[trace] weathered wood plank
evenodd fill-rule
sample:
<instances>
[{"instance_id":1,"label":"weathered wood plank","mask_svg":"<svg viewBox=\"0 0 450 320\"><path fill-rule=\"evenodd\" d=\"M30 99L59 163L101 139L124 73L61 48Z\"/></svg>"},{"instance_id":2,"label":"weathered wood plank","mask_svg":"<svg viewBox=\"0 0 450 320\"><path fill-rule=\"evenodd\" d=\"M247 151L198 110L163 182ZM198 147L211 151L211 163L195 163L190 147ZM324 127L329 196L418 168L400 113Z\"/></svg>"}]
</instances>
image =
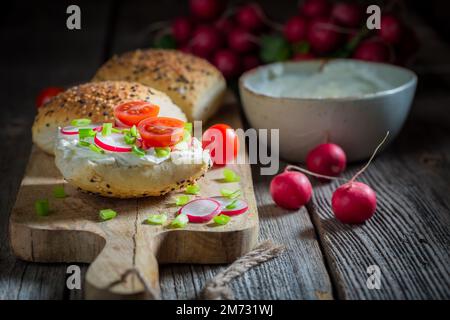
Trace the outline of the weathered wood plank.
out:
<instances>
[{"instance_id":1,"label":"weathered wood plank","mask_svg":"<svg viewBox=\"0 0 450 320\"><path fill-rule=\"evenodd\" d=\"M51 85L70 85L74 83L86 81L103 60L103 41L105 36L110 3L106 2L96 3L85 1L77 2L82 10L82 31L69 31L66 27L66 7L72 2L66 1L44 1L34 6L27 2L15 2L7 7L8 11L4 16L0 30L0 41L7 44L10 49L2 51L0 82L3 89L0 93L0 98L3 102L0 120L3 129L0 133L0 147L2 154L0 160L1 188L0 199L0 299L62 299L71 294L65 291L66 264L33 264L21 261L11 255L8 237L8 224L9 216L28 158L31 146L30 128L35 110L34 100L37 94L43 87Z\"/></svg>"},{"instance_id":2,"label":"weathered wood plank","mask_svg":"<svg viewBox=\"0 0 450 320\"><path fill-rule=\"evenodd\" d=\"M408 123L394 145L376 160L359 180L370 185L377 192L378 208L374 217L363 225L357 226L344 225L334 219L330 207L331 196L338 183L320 185L315 188L314 206L312 212L315 224L319 232L337 289L339 298L350 299L450 299L450 188L448 184L450 177L450 138L448 128L442 127L421 121L419 117L413 117ZM365 284L369 275L365 272L370 265L378 265L381 270L381 290L369 290ZM426 108L430 98L424 95L425 106L421 103L422 97L418 96L415 104L416 108ZM354 174L357 166L353 166L345 175L348 179Z\"/></svg>"},{"instance_id":3,"label":"weathered wood plank","mask_svg":"<svg viewBox=\"0 0 450 320\"><path fill-rule=\"evenodd\" d=\"M297 212L286 213L273 205L268 191L269 177L261 177L258 168L253 167L253 180L260 218L260 239L273 239L279 243L287 245L288 251L283 256L268 262L249 271L241 278L235 280L231 285L237 299L329 299L332 295L332 289L319 246L315 236L313 227L305 208ZM120 53L142 47L147 47L151 45L150 39L142 30L151 23L157 21L166 21L186 11L186 2L177 0L163 1L165 2L135 1L129 1L121 4L119 11L115 28L116 33L112 42L112 54ZM198 298L199 294L205 283L224 267L223 266L175 265L165 265L160 267L160 285L163 299L189 299ZM284 16L290 11L282 9L295 6L295 0L291 3L286 2L276 8L276 15L284 12ZM148 20L151 13L152 20Z\"/></svg>"}]
</instances>

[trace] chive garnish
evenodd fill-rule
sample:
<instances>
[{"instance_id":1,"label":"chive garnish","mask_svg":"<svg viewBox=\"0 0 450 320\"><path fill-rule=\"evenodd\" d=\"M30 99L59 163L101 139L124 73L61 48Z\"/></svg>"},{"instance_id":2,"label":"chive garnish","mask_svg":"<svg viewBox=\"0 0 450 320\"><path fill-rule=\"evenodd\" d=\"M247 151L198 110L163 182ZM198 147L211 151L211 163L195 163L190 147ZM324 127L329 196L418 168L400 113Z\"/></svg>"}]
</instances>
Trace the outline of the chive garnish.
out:
<instances>
[{"instance_id":1,"label":"chive garnish","mask_svg":"<svg viewBox=\"0 0 450 320\"><path fill-rule=\"evenodd\" d=\"M193 128L193 124L189 122L188 122L184 124L184 130L188 132L190 134L192 134Z\"/></svg>"},{"instance_id":2,"label":"chive garnish","mask_svg":"<svg viewBox=\"0 0 450 320\"><path fill-rule=\"evenodd\" d=\"M185 192L185 193L189 194L196 195L200 192L200 187L197 185L190 185L186 187Z\"/></svg>"},{"instance_id":3,"label":"chive garnish","mask_svg":"<svg viewBox=\"0 0 450 320\"><path fill-rule=\"evenodd\" d=\"M169 147L156 147L155 149L155 153L157 157L161 157L159 158L165 157L169 155L171 150Z\"/></svg>"},{"instance_id":4,"label":"chive garnish","mask_svg":"<svg viewBox=\"0 0 450 320\"><path fill-rule=\"evenodd\" d=\"M38 216L48 216L49 212L49 203L47 199L40 199L35 201L35 209Z\"/></svg>"},{"instance_id":5,"label":"chive garnish","mask_svg":"<svg viewBox=\"0 0 450 320\"><path fill-rule=\"evenodd\" d=\"M71 125L74 126L78 127L83 126L89 125L91 122L91 120L89 119L83 118L81 119L75 119L71 121Z\"/></svg>"},{"instance_id":6,"label":"chive garnish","mask_svg":"<svg viewBox=\"0 0 450 320\"><path fill-rule=\"evenodd\" d=\"M190 198L188 195L181 195L177 197L176 197L175 201L175 205L177 206L181 206L189 202Z\"/></svg>"},{"instance_id":7,"label":"chive garnish","mask_svg":"<svg viewBox=\"0 0 450 320\"><path fill-rule=\"evenodd\" d=\"M226 209L232 209L236 208L237 199L234 199L234 200L227 205L226 204Z\"/></svg>"},{"instance_id":8,"label":"chive garnish","mask_svg":"<svg viewBox=\"0 0 450 320\"><path fill-rule=\"evenodd\" d=\"M233 170L226 168L223 171L224 181L227 182L239 182L240 180L240 176L236 174Z\"/></svg>"},{"instance_id":9,"label":"chive garnish","mask_svg":"<svg viewBox=\"0 0 450 320\"><path fill-rule=\"evenodd\" d=\"M104 150L93 144L91 144L88 146L90 150L97 153L102 154L104 153Z\"/></svg>"},{"instance_id":10,"label":"chive garnish","mask_svg":"<svg viewBox=\"0 0 450 320\"><path fill-rule=\"evenodd\" d=\"M116 217L118 213L111 209L103 209L99 211L99 216L102 221L110 220Z\"/></svg>"},{"instance_id":11,"label":"chive garnish","mask_svg":"<svg viewBox=\"0 0 450 320\"><path fill-rule=\"evenodd\" d=\"M172 221L171 226L174 228L181 228L185 226L186 226L189 221L188 217L184 214L180 214Z\"/></svg>"},{"instance_id":12,"label":"chive garnish","mask_svg":"<svg viewBox=\"0 0 450 320\"><path fill-rule=\"evenodd\" d=\"M240 196L241 192L240 189L233 190L225 189L225 188L220 190L222 196L230 199L234 199Z\"/></svg>"},{"instance_id":13,"label":"chive garnish","mask_svg":"<svg viewBox=\"0 0 450 320\"><path fill-rule=\"evenodd\" d=\"M129 133L125 133L124 136L124 140L126 144L133 145L136 141L136 137L133 136Z\"/></svg>"},{"instance_id":14,"label":"chive garnish","mask_svg":"<svg viewBox=\"0 0 450 320\"><path fill-rule=\"evenodd\" d=\"M86 141L79 141L78 144L78 146L84 147L88 147L92 144Z\"/></svg>"},{"instance_id":15,"label":"chive garnish","mask_svg":"<svg viewBox=\"0 0 450 320\"><path fill-rule=\"evenodd\" d=\"M136 156L141 157L145 156L146 154L146 152L135 145L132 146L132 151Z\"/></svg>"},{"instance_id":16,"label":"chive garnish","mask_svg":"<svg viewBox=\"0 0 450 320\"><path fill-rule=\"evenodd\" d=\"M147 223L150 224L156 225L160 225L164 224L167 220L167 216L164 214L153 214L155 215L150 215L146 220Z\"/></svg>"},{"instance_id":17,"label":"chive garnish","mask_svg":"<svg viewBox=\"0 0 450 320\"><path fill-rule=\"evenodd\" d=\"M219 225L224 225L228 223L231 219L229 216L222 214L215 216L213 219L214 222Z\"/></svg>"},{"instance_id":18,"label":"chive garnish","mask_svg":"<svg viewBox=\"0 0 450 320\"><path fill-rule=\"evenodd\" d=\"M80 140L87 138L94 137L96 133L92 128L80 128L78 131Z\"/></svg>"},{"instance_id":19,"label":"chive garnish","mask_svg":"<svg viewBox=\"0 0 450 320\"><path fill-rule=\"evenodd\" d=\"M112 132L112 123L104 123L102 127L102 134L103 136L107 136L111 134Z\"/></svg>"},{"instance_id":20,"label":"chive garnish","mask_svg":"<svg viewBox=\"0 0 450 320\"><path fill-rule=\"evenodd\" d=\"M67 197L67 194L66 194L63 186L56 186L53 190L53 194L55 198L63 198Z\"/></svg>"},{"instance_id":21,"label":"chive garnish","mask_svg":"<svg viewBox=\"0 0 450 320\"><path fill-rule=\"evenodd\" d=\"M135 125L134 125L130 128L130 132L131 136L136 137L137 137L137 129Z\"/></svg>"}]
</instances>

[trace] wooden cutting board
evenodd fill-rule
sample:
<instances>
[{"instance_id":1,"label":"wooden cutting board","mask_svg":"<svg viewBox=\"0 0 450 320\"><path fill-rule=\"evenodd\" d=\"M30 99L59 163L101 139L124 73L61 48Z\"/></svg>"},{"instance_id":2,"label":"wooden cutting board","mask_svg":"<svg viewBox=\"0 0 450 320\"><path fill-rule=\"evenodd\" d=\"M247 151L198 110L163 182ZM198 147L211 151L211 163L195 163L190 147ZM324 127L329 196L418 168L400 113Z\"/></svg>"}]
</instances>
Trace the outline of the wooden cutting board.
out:
<instances>
[{"instance_id":1,"label":"wooden cutting board","mask_svg":"<svg viewBox=\"0 0 450 320\"><path fill-rule=\"evenodd\" d=\"M173 263L199 263L206 264L229 263L252 249L257 241L258 233L258 214L254 195L250 165L230 165L241 177L241 182L227 183L222 182L223 168L212 168L199 183L202 197L220 195L220 188L242 189L242 196L249 204L248 212L233 218L226 226L217 226L212 222L201 224L188 224L184 229L171 229L166 226L147 225L145 221L148 215L156 213L168 213L170 222L178 208L173 205L174 198L183 193L173 193L167 196L127 200L113 199L85 194L65 182L54 164L54 158L33 147L27 168L10 217L10 236L11 246L16 256L24 260L39 262L86 262L91 264L86 274L85 285L86 299L121 299L125 298L156 299L160 296L158 264ZM226 122L235 128L243 127L236 103L225 105L211 123ZM41 198L49 199L51 211L48 217L40 217L35 213L34 202ZM119 213L114 220L103 222L98 219L99 209L111 208ZM63 185L69 197L62 199L53 198L53 188Z\"/></svg>"}]
</instances>

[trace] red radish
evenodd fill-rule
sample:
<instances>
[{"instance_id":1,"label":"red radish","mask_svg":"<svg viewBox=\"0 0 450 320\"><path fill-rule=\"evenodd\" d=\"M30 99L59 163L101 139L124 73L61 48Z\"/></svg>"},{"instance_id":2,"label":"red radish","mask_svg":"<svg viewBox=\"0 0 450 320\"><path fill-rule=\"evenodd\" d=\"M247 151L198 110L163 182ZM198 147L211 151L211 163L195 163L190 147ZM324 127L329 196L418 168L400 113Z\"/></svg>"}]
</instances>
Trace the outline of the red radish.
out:
<instances>
[{"instance_id":1,"label":"red radish","mask_svg":"<svg viewBox=\"0 0 450 320\"><path fill-rule=\"evenodd\" d=\"M193 35L192 42L191 44L193 53L201 57L207 57L221 47L222 43L222 38L220 33L212 26L208 26L204 25L205 26L199 26L195 31Z\"/></svg>"},{"instance_id":2,"label":"red radish","mask_svg":"<svg viewBox=\"0 0 450 320\"><path fill-rule=\"evenodd\" d=\"M234 216L239 215L246 212L248 210L248 206L247 202L241 199L230 199L225 197L219 196L209 198L215 200L220 203L221 207L221 214L224 214L230 216ZM225 208L229 205L233 203L234 204L234 208Z\"/></svg>"},{"instance_id":3,"label":"red radish","mask_svg":"<svg viewBox=\"0 0 450 320\"><path fill-rule=\"evenodd\" d=\"M264 27L264 15L263 11L258 3L252 2L241 7L237 9L236 15L236 19L239 25L244 28L250 31L258 31Z\"/></svg>"},{"instance_id":4,"label":"red radish","mask_svg":"<svg viewBox=\"0 0 450 320\"><path fill-rule=\"evenodd\" d=\"M94 139L94 143L99 147L107 151L116 152L131 152L132 150L131 146L125 143L124 139L124 135L120 133L112 133L104 137L101 133L97 133Z\"/></svg>"},{"instance_id":5,"label":"red radish","mask_svg":"<svg viewBox=\"0 0 450 320\"><path fill-rule=\"evenodd\" d=\"M223 17L216 21L214 25L217 30L223 34L226 35L228 34L234 29L235 25L234 21L231 18L227 17Z\"/></svg>"},{"instance_id":6,"label":"red radish","mask_svg":"<svg viewBox=\"0 0 450 320\"><path fill-rule=\"evenodd\" d=\"M75 126L67 126L60 129L60 132L65 135L78 135L80 127L81 128L91 128L96 131L101 131L101 126L97 124L90 124L92 125L87 125L79 127Z\"/></svg>"},{"instance_id":7,"label":"red radish","mask_svg":"<svg viewBox=\"0 0 450 320\"><path fill-rule=\"evenodd\" d=\"M261 63L260 59L255 55L247 55L243 57L242 61L242 65L243 71L247 71L255 68L259 66Z\"/></svg>"},{"instance_id":8,"label":"red radish","mask_svg":"<svg viewBox=\"0 0 450 320\"><path fill-rule=\"evenodd\" d=\"M328 15L330 10L330 6L327 0L306 0L302 6L301 7L301 13L309 18L324 17Z\"/></svg>"},{"instance_id":9,"label":"red radish","mask_svg":"<svg viewBox=\"0 0 450 320\"><path fill-rule=\"evenodd\" d=\"M382 15L380 23L381 28L378 30L378 34L386 43L393 44L398 43L401 38L402 34L402 30L403 28L401 23L399 19L391 15Z\"/></svg>"},{"instance_id":10,"label":"red radish","mask_svg":"<svg viewBox=\"0 0 450 320\"><path fill-rule=\"evenodd\" d=\"M380 148L387 139L389 135L389 130L383 139L376 148L368 161L351 179L333 192L332 201L332 210L338 220L345 223L361 223L372 217L376 209L376 194L369 186L363 183L355 181L357 177L363 173L369 166ZM291 169L307 173L320 178L327 178L331 180L342 180L339 178L321 175L296 166L288 165L285 170L285 172L292 172Z\"/></svg>"},{"instance_id":11,"label":"red radish","mask_svg":"<svg viewBox=\"0 0 450 320\"><path fill-rule=\"evenodd\" d=\"M207 199L201 198L199 199L195 199L186 204L178 210L178 214L186 214L190 222L197 223L209 222L212 218L221 212L221 206L219 202L215 200L209 198Z\"/></svg>"},{"instance_id":12,"label":"red radish","mask_svg":"<svg viewBox=\"0 0 450 320\"><path fill-rule=\"evenodd\" d=\"M194 16L202 20L212 20L216 18L221 14L225 7L225 0L189 0L190 10Z\"/></svg>"},{"instance_id":13,"label":"red radish","mask_svg":"<svg viewBox=\"0 0 450 320\"><path fill-rule=\"evenodd\" d=\"M313 54L308 52L309 53L297 53L293 56L292 60L295 61L302 61L314 59L317 57Z\"/></svg>"},{"instance_id":14,"label":"red radish","mask_svg":"<svg viewBox=\"0 0 450 320\"><path fill-rule=\"evenodd\" d=\"M252 35L247 31L244 29L240 28L236 28L230 32L228 36L228 44L230 48L239 53L245 53L253 50L256 48L256 44L254 40L252 39Z\"/></svg>"},{"instance_id":15,"label":"red radish","mask_svg":"<svg viewBox=\"0 0 450 320\"><path fill-rule=\"evenodd\" d=\"M326 53L331 51L335 49L339 43L341 38L339 33L334 29L335 26L331 23L329 19L325 18L317 18L310 23L308 30L307 38L313 50L319 53Z\"/></svg>"},{"instance_id":16,"label":"red radish","mask_svg":"<svg viewBox=\"0 0 450 320\"><path fill-rule=\"evenodd\" d=\"M219 69L226 78L231 78L235 76L239 75L241 68L239 60L236 54L232 51L228 49L222 49L215 53L213 60L213 64Z\"/></svg>"},{"instance_id":17,"label":"red radish","mask_svg":"<svg viewBox=\"0 0 450 320\"><path fill-rule=\"evenodd\" d=\"M307 155L306 160L307 168L312 172L322 175L333 176L337 176L341 174L345 169L346 165L346 155L343 149L339 146L335 144L331 143L325 143L319 145L310 151Z\"/></svg>"},{"instance_id":18,"label":"red radish","mask_svg":"<svg viewBox=\"0 0 450 320\"><path fill-rule=\"evenodd\" d=\"M379 41L373 40L368 39L361 42L354 52L352 57L356 59L368 61L381 62L389 62L390 58L389 48L383 43Z\"/></svg>"},{"instance_id":19,"label":"red radish","mask_svg":"<svg viewBox=\"0 0 450 320\"><path fill-rule=\"evenodd\" d=\"M342 3L337 3L333 6L331 16L333 21L334 21L340 25L346 27L352 27L354 28L360 26L362 22L363 14L362 8L358 4L346 2L340 2Z\"/></svg>"},{"instance_id":20,"label":"red radish","mask_svg":"<svg viewBox=\"0 0 450 320\"><path fill-rule=\"evenodd\" d=\"M337 219L344 223L355 224L360 224L372 217L376 209L376 194L369 186L361 182L353 181L342 185L332 193L332 209Z\"/></svg>"},{"instance_id":21,"label":"red radish","mask_svg":"<svg viewBox=\"0 0 450 320\"><path fill-rule=\"evenodd\" d=\"M192 46L188 44L187 44L183 46L178 49L179 50L186 53L191 54L193 54Z\"/></svg>"},{"instance_id":22,"label":"red radish","mask_svg":"<svg viewBox=\"0 0 450 320\"><path fill-rule=\"evenodd\" d=\"M270 186L270 191L272 198L278 206L287 209L291 209L295 210L306 204L311 199L312 193L312 187L310 182L306 176L300 172L290 171L284 171L284 172L275 176L272 180Z\"/></svg>"},{"instance_id":23,"label":"red radish","mask_svg":"<svg viewBox=\"0 0 450 320\"><path fill-rule=\"evenodd\" d=\"M305 39L306 38L307 30L307 21L303 17L295 16L288 20L284 26L283 31L285 37L288 41L292 43L300 41Z\"/></svg>"},{"instance_id":24,"label":"red radish","mask_svg":"<svg viewBox=\"0 0 450 320\"><path fill-rule=\"evenodd\" d=\"M172 34L179 45L187 42L190 38L192 34L193 28L192 22L191 22L189 18L183 17L178 17L173 21L171 26Z\"/></svg>"},{"instance_id":25,"label":"red radish","mask_svg":"<svg viewBox=\"0 0 450 320\"><path fill-rule=\"evenodd\" d=\"M121 122L119 119L115 118L115 126L121 128L129 128L131 127Z\"/></svg>"}]
</instances>

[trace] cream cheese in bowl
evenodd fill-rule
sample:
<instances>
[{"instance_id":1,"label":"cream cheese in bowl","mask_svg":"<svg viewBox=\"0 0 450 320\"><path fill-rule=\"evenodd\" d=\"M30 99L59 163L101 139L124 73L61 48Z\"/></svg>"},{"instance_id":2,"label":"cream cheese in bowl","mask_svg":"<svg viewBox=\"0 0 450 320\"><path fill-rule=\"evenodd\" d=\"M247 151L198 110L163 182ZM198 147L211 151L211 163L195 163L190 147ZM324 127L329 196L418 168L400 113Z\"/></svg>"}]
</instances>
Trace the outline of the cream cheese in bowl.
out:
<instances>
[{"instance_id":1,"label":"cream cheese in bowl","mask_svg":"<svg viewBox=\"0 0 450 320\"><path fill-rule=\"evenodd\" d=\"M386 133L390 130L390 137L387 143L391 142L398 133L406 120L415 92L417 77L412 71L392 65L348 59L337 59L327 61L319 60L279 63L263 66L245 73L240 78L239 85L242 103L249 122L256 129L279 129L279 143L274 147L279 147L280 157L293 162L303 162L308 152L317 145L327 141L337 143L346 151L348 161L362 160L368 158Z\"/></svg>"},{"instance_id":2,"label":"cream cheese in bowl","mask_svg":"<svg viewBox=\"0 0 450 320\"><path fill-rule=\"evenodd\" d=\"M324 99L329 98L358 97L372 95L381 91L389 90L392 86L388 81L379 75L374 69L367 66L360 66L355 64L342 62L330 63L325 63L321 69L308 72L286 72L282 65L277 68L270 69L258 82L250 82L249 88L254 90L257 93L261 93L273 97L304 98Z\"/></svg>"}]
</instances>

